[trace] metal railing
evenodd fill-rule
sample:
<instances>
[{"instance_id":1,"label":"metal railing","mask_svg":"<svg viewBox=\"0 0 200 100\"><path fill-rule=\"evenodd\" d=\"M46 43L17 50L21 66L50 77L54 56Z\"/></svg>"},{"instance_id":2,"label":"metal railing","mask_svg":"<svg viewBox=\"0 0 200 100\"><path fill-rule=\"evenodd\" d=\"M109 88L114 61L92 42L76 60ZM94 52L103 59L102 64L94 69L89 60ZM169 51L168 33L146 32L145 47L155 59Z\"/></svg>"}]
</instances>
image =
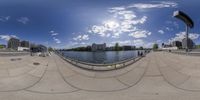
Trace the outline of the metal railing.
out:
<instances>
[{"instance_id":1,"label":"metal railing","mask_svg":"<svg viewBox=\"0 0 200 100\"><path fill-rule=\"evenodd\" d=\"M2 57L6 56L4 57L9 56L22 56L29 55L29 52L0 52L0 56Z\"/></svg>"},{"instance_id":2,"label":"metal railing","mask_svg":"<svg viewBox=\"0 0 200 100\"><path fill-rule=\"evenodd\" d=\"M144 52L142 56L139 56L135 58L132 58L116 62L112 63L99 64L86 62L75 59L72 59L68 57L68 58L63 55L65 54L58 51L55 51L56 54L66 61L72 64L73 65L77 66L84 69L98 71L107 71L117 69L123 68L132 64L139 60L147 54L150 52L148 51L149 52Z\"/></svg>"},{"instance_id":3,"label":"metal railing","mask_svg":"<svg viewBox=\"0 0 200 100\"><path fill-rule=\"evenodd\" d=\"M195 51L197 52L191 50L190 52L186 52L182 50L183 51L180 50L176 50L178 51L172 51L168 52L170 51L164 51L167 52L176 54L183 55L196 56L200 56L200 52L199 51Z\"/></svg>"}]
</instances>

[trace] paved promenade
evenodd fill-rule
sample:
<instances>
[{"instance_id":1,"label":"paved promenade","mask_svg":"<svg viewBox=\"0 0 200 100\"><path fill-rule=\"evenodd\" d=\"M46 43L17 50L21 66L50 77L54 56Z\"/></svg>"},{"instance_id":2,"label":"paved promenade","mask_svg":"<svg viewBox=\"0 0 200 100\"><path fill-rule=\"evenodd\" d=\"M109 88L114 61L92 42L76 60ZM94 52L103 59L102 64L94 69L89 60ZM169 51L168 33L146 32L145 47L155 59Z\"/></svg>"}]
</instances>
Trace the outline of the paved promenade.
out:
<instances>
[{"instance_id":1,"label":"paved promenade","mask_svg":"<svg viewBox=\"0 0 200 100\"><path fill-rule=\"evenodd\" d=\"M135 63L131 65L121 69L110 71L89 71L81 69L70 64L54 54L49 57L36 57L24 56L4 57L0 57L0 100L200 100L200 57L194 56L190 56L173 54L165 52L152 52L145 57L141 59Z\"/></svg>"}]
</instances>

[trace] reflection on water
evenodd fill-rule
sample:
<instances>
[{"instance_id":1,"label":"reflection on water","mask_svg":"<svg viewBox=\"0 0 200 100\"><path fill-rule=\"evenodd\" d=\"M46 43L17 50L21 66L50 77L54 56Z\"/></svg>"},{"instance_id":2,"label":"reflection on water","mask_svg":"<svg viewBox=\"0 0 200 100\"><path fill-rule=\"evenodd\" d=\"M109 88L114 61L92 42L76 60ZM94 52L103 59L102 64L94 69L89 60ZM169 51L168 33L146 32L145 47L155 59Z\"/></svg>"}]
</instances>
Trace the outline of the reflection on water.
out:
<instances>
[{"instance_id":1,"label":"reflection on water","mask_svg":"<svg viewBox=\"0 0 200 100\"><path fill-rule=\"evenodd\" d=\"M128 59L137 57L138 55L138 51L113 51L97 52L85 52L69 51L61 51L63 52L65 57L78 60L91 63L110 63L117 62L119 61Z\"/></svg>"}]
</instances>

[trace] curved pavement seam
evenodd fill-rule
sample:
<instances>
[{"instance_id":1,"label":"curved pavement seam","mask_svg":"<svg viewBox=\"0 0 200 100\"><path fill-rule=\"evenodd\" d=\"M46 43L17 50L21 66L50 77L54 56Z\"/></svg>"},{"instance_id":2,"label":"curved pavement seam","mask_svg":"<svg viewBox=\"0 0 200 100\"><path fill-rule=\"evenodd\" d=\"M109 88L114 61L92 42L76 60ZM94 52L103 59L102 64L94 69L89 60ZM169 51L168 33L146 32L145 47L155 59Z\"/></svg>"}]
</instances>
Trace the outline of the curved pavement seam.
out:
<instances>
[{"instance_id":1,"label":"curved pavement seam","mask_svg":"<svg viewBox=\"0 0 200 100\"><path fill-rule=\"evenodd\" d=\"M175 62L175 63L178 63L184 67L181 68L182 69L188 66L183 65L182 63L179 62ZM169 59L169 57L166 56L166 58L171 61L174 62L174 61L173 61ZM176 69L171 67L173 69L177 71ZM184 73L180 72L181 73L184 74ZM179 72L179 71L178 72Z\"/></svg>"},{"instance_id":2,"label":"curved pavement seam","mask_svg":"<svg viewBox=\"0 0 200 100\"><path fill-rule=\"evenodd\" d=\"M28 90L28 89L24 91L32 92L32 93L38 93L38 94L67 94L67 93L73 93L73 92L76 92L79 91L79 89L76 89L77 90L69 91L69 92L42 92L42 91ZM55 62L56 63L56 67L57 67L57 64L56 62L55 59L53 59ZM46 73L46 71L48 71L46 67L45 73ZM40 79L41 80L42 78ZM44 75L42 77L43 77ZM51 56L52 57L52 56ZM53 58L54 58L54 57ZM62 76L61 76L62 77ZM63 78L62 78L63 79Z\"/></svg>"},{"instance_id":3,"label":"curved pavement seam","mask_svg":"<svg viewBox=\"0 0 200 100\"><path fill-rule=\"evenodd\" d=\"M166 65L178 73L189 76L191 75L188 75L179 71L178 71L174 68L165 63ZM170 60L171 61L173 61L167 58L168 62ZM164 59L159 57L161 59L165 61ZM183 64L179 63L180 64L182 65ZM185 65L183 65L183 66L184 66Z\"/></svg>"},{"instance_id":4,"label":"curved pavement seam","mask_svg":"<svg viewBox=\"0 0 200 100\"><path fill-rule=\"evenodd\" d=\"M22 89L14 90L15 91L20 91L25 90L25 91L30 88L34 86L38 83L39 83L41 79L42 79L46 72L47 66L47 64L43 74L42 75L38 80L38 82L37 80L34 84L30 85L29 86ZM7 92L8 91L4 91L2 92ZM13 92L13 90L10 91ZM9 90L8 92L10 92ZM0 91L1 92L3 91Z\"/></svg>"},{"instance_id":5,"label":"curved pavement seam","mask_svg":"<svg viewBox=\"0 0 200 100\"><path fill-rule=\"evenodd\" d=\"M128 87L121 89L116 90L102 91L94 90L84 89L77 87L72 84L65 79L62 73L61 73L59 68L58 67L59 70L58 70L63 79L66 83L67 84L75 88L83 91L92 92L112 92L128 89L126 88L130 88ZM55 58L54 59L55 61Z\"/></svg>"},{"instance_id":6,"label":"curved pavement seam","mask_svg":"<svg viewBox=\"0 0 200 100\"><path fill-rule=\"evenodd\" d=\"M147 70L148 66L148 63L147 66L146 66L144 71L140 78L136 81L137 82L131 85L129 85L119 79L116 77L117 80L123 84L127 85L128 86L130 87L129 88L134 86L138 84L143 78L144 76L145 78L145 74ZM149 61L148 62L149 64Z\"/></svg>"},{"instance_id":7,"label":"curved pavement seam","mask_svg":"<svg viewBox=\"0 0 200 100\"><path fill-rule=\"evenodd\" d=\"M123 75L135 69L136 68L138 67L133 67L133 68L129 70L123 69L127 71L125 72L114 76L104 77L97 77L94 75L95 76L91 76L83 74L77 71L70 68L70 70L71 70L76 73L80 75L82 75L86 77L93 78L102 79L111 78L117 76L118 77ZM76 66L73 65L67 62L62 59L60 59L64 64L65 62L69 64L74 67L76 67ZM144 59L144 57L143 57L139 60L135 61L135 63L132 63L134 64L142 59ZM128 66L126 67L130 67L132 64ZM85 69L81 69L81 67L80 70L84 70ZM116 70L112 70L110 71L114 71ZM80 68L78 67L76 68ZM92 72L91 70L90 72ZM93 73L95 74L95 72ZM140 63L141 63L141 62L140 61ZM139 65L139 64L138 63L138 65ZM69 68L69 67L68 66L68 68ZM86 71L87 71L87 70L86 69Z\"/></svg>"},{"instance_id":8,"label":"curved pavement seam","mask_svg":"<svg viewBox=\"0 0 200 100\"><path fill-rule=\"evenodd\" d=\"M171 67L167 64L165 63L167 67L171 68L171 69L180 74L186 75L187 74L185 74L175 70L175 69ZM163 73L161 73L162 72L157 62L156 63L156 64L159 70L162 75L164 77L165 77ZM189 75L187 75L189 77L183 82L178 85L184 84L187 80L189 80L191 76ZM162 58L158 57L162 60L164 59ZM156 59L157 61L157 57L156 55ZM163 63L164 63L164 62L163 61Z\"/></svg>"},{"instance_id":9,"label":"curved pavement seam","mask_svg":"<svg viewBox=\"0 0 200 100\"><path fill-rule=\"evenodd\" d=\"M111 78L115 76L103 77L96 77L95 75L93 76L86 75L75 70L70 68L72 71L80 75L87 76L85 77L95 78L102 79ZM76 66L72 64L67 62L68 61L64 61L61 57L56 54L54 53L57 57L58 56L58 57L63 63L67 63L71 65L72 66L76 67ZM146 57L142 57L140 58L133 63L127 66L126 67L129 67L133 64L134 64L144 58ZM120 76L127 73L135 68L134 66L131 70L127 70L127 71L121 74L115 75L116 76ZM106 72L118 70L125 68L125 67L122 68L116 69L114 70L110 70ZM84 71L94 72L95 74L95 71L86 70ZM78 68L81 70L85 70L83 68L77 67ZM147 53L146 55L148 55ZM123 69L125 70L127 69ZM69 68L69 67L68 66L68 68Z\"/></svg>"},{"instance_id":10,"label":"curved pavement seam","mask_svg":"<svg viewBox=\"0 0 200 100\"><path fill-rule=\"evenodd\" d=\"M168 81L160 69L160 67L158 67L159 70L163 77L164 81L175 88L186 91L193 92L200 92L200 90L194 90L181 88L175 85ZM159 56L159 58L160 58L160 57ZM168 65L167 64L167 66L168 66Z\"/></svg>"},{"instance_id":11,"label":"curved pavement seam","mask_svg":"<svg viewBox=\"0 0 200 100\"><path fill-rule=\"evenodd\" d=\"M31 85L28 86L20 89L16 89L3 91L0 90L0 92L13 92L25 90L26 92L26 88L27 89L32 87L40 81L44 75L46 71L47 67L46 67L44 72L42 76L42 77L39 78L38 81L37 81ZM29 73L28 75L30 75Z\"/></svg>"}]
</instances>

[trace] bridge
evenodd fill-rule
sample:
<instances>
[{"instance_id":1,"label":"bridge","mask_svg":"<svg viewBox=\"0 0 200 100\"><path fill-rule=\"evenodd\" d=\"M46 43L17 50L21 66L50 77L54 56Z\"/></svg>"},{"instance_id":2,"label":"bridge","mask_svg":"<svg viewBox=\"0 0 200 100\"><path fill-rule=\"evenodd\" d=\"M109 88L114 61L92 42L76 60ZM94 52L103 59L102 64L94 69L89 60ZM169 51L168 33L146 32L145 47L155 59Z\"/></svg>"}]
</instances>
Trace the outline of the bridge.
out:
<instances>
[{"instance_id":1,"label":"bridge","mask_svg":"<svg viewBox=\"0 0 200 100\"><path fill-rule=\"evenodd\" d=\"M74 100L134 100L132 99L142 100L146 99L151 100L175 100L179 99L183 100L194 99L199 99L200 89L200 57L196 56L179 55L171 53L163 52L151 52L144 57L132 64L123 68L107 71L97 71L85 70L81 68L75 66L68 62L67 62L57 55L53 53L48 57L31 57L27 55L24 56L0 57L0 99L3 100L61 100L65 99Z\"/></svg>"}]
</instances>

